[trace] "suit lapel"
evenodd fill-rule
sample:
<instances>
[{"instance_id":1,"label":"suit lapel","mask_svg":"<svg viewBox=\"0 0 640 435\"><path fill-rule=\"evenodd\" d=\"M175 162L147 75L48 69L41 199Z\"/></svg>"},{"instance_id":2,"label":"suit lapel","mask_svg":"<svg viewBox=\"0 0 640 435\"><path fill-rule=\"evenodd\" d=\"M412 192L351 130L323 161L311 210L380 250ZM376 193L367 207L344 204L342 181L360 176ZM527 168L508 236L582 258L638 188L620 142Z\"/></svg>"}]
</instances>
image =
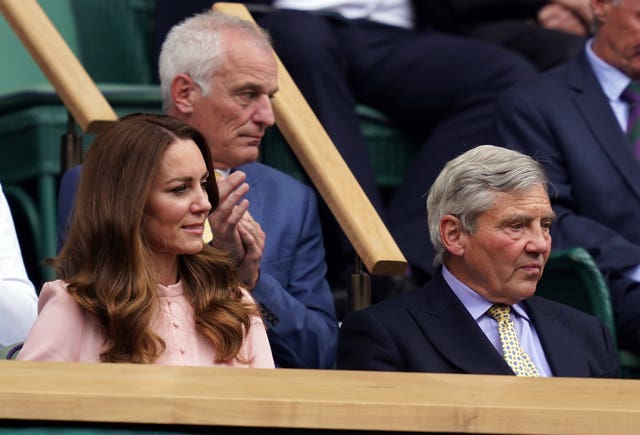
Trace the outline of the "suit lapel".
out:
<instances>
[{"instance_id":1,"label":"suit lapel","mask_svg":"<svg viewBox=\"0 0 640 435\"><path fill-rule=\"evenodd\" d=\"M632 191L640 198L640 173L637 162L630 150L625 134L621 129L610 106L609 102L600 85L585 55L581 55L569 65L568 71L569 77L569 85L574 93L574 102L578 110L584 119L588 129L614 165L620 172Z\"/></svg>"},{"instance_id":2,"label":"suit lapel","mask_svg":"<svg viewBox=\"0 0 640 435\"><path fill-rule=\"evenodd\" d=\"M523 302L539 337L547 360L554 376L558 377L577 376L589 376L589 369L586 364L583 350L575 344L575 337L570 334L565 316L558 312L550 309L549 305L539 306L540 298L535 296Z\"/></svg>"},{"instance_id":3,"label":"suit lapel","mask_svg":"<svg viewBox=\"0 0 640 435\"><path fill-rule=\"evenodd\" d=\"M407 309L426 337L441 354L446 359L463 372L475 374L494 374L513 375L513 373L499 353L495 349L463 305L447 285L438 271L430 282L421 289L422 295L420 303Z\"/></svg>"}]
</instances>

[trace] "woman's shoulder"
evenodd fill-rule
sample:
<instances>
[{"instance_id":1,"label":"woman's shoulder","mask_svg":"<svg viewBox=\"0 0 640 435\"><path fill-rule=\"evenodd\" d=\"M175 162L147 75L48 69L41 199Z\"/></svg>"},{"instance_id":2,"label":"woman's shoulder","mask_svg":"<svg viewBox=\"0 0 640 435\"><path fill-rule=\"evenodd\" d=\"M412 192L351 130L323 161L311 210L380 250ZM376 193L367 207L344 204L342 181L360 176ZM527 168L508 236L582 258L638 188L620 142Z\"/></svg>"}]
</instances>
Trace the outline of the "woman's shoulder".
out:
<instances>
[{"instance_id":1,"label":"woman's shoulder","mask_svg":"<svg viewBox=\"0 0 640 435\"><path fill-rule=\"evenodd\" d=\"M39 295L38 302L38 311L41 311L44 306L54 301L58 304L71 304L76 305L76 303L67 291L68 284L62 280L57 280L44 283Z\"/></svg>"},{"instance_id":2,"label":"woman's shoulder","mask_svg":"<svg viewBox=\"0 0 640 435\"><path fill-rule=\"evenodd\" d=\"M262 319L260 314L260 307L256 300L253 297L250 291L243 287L239 287L242 295L242 302L255 306L256 310L256 314L251 315L251 324L262 323Z\"/></svg>"},{"instance_id":3,"label":"woman's shoulder","mask_svg":"<svg viewBox=\"0 0 640 435\"><path fill-rule=\"evenodd\" d=\"M258 305L257 301L254 298L250 291L243 287L239 287L242 297L242 302L254 305Z\"/></svg>"}]
</instances>

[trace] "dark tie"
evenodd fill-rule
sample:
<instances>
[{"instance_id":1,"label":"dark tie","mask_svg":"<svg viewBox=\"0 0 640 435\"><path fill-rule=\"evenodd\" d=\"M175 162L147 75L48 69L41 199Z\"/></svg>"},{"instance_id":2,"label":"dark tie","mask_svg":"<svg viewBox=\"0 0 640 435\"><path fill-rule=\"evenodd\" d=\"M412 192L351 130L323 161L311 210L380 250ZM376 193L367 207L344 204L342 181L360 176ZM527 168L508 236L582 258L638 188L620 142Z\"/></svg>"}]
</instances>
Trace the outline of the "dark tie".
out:
<instances>
[{"instance_id":1,"label":"dark tie","mask_svg":"<svg viewBox=\"0 0 640 435\"><path fill-rule=\"evenodd\" d=\"M629 104L629 114L626 133L633 151L637 158L640 158L640 83L632 81L622 93L620 99Z\"/></svg>"},{"instance_id":2,"label":"dark tie","mask_svg":"<svg viewBox=\"0 0 640 435\"><path fill-rule=\"evenodd\" d=\"M532 377L541 377L536 367L520 344L517 335L514 324L511 319L510 314L511 309L508 305L495 304L486 313L495 320L498 324L499 333L504 359L517 376Z\"/></svg>"}]
</instances>

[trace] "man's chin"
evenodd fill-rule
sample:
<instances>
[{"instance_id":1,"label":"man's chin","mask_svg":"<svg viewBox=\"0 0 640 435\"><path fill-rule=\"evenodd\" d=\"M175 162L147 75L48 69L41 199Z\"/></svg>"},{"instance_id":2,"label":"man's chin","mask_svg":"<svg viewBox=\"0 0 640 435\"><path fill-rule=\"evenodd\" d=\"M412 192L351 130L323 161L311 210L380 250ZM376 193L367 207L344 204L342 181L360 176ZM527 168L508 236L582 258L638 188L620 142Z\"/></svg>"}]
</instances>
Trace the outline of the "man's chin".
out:
<instances>
[{"instance_id":1,"label":"man's chin","mask_svg":"<svg viewBox=\"0 0 640 435\"><path fill-rule=\"evenodd\" d=\"M257 162L260 155L259 150L256 146L255 151L254 151L250 149L245 150L242 154L238 159L239 164L235 166L237 166Z\"/></svg>"}]
</instances>

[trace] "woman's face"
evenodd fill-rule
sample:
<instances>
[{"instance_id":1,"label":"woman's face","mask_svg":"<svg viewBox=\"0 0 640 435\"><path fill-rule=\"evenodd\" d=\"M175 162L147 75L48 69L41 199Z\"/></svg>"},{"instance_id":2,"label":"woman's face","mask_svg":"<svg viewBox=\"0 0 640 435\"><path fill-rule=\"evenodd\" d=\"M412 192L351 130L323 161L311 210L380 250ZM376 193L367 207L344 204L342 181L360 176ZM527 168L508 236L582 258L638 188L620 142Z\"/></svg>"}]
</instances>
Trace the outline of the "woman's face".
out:
<instances>
[{"instance_id":1,"label":"woman's face","mask_svg":"<svg viewBox=\"0 0 640 435\"><path fill-rule=\"evenodd\" d=\"M204 224L211 206L206 191L206 187L210 176L199 148L192 140L179 139L168 147L160 163L159 170L153 182L146 207L143 228L154 254L172 256L198 253L204 248L202 239Z\"/></svg>"}]
</instances>

